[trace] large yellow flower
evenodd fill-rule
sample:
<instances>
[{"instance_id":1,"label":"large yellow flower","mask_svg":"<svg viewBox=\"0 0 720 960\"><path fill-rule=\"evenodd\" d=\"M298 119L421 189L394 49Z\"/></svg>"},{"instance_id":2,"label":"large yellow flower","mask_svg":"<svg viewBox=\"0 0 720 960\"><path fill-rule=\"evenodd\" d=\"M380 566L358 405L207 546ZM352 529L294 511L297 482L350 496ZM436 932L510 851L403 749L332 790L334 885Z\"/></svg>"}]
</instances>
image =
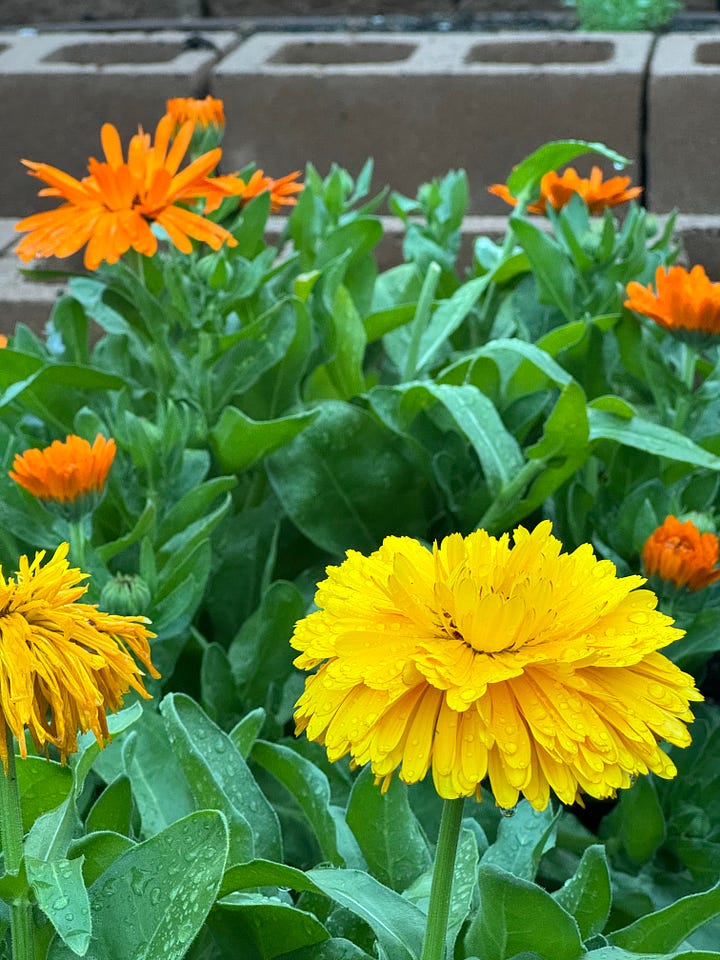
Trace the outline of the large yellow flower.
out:
<instances>
[{"instance_id":1,"label":"large yellow flower","mask_svg":"<svg viewBox=\"0 0 720 960\"><path fill-rule=\"evenodd\" d=\"M63 543L43 567L44 551L37 554L31 563L24 555L14 578L5 579L0 568L0 717L16 737L23 757L27 754L24 731L28 729L39 751L47 744L55 744L63 760L77 749L77 732L91 731L102 745L108 738L106 712L120 709L124 695L131 687L144 697L149 697L142 680L144 674L131 654L138 658L152 677L159 677L150 660L148 621L145 617L116 616L99 611L96 606L77 602L87 589L81 582L87 575L68 565L68 545ZM7 771L7 749L4 735L0 737L0 757Z\"/></svg>"},{"instance_id":2,"label":"large yellow flower","mask_svg":"<svg viewBox=\"0 0 720 960\"><path fill-rule=\"evenodd\" d=\"M312 673L296 706L297 730L324 744L332 762L349 753L356 765L369 764L386 789L395 770L406 783L422 780L431 767L437 793L448 799L477 794L486 776L500 807L513 807L522 793L537 810L546 807L551 789L564 803L573 803L583 793L602 799L629 785L635 775L651 771L669 779L677 770L658 744L661 739L683 747L691 742L685 723L693 719L688 701L702 699L691 678L656 651L683 635L669 618L656 610L656 598L638 575L617 579L612 562L597 560L588 544L567 555L546 521L530 532L518 526L511 549L507 534L497 539L480 529L466 538L452 534L430 551L411 538L388 537L369 558L351 550L342 565L330 568L315 597L319 609L298 623L291 644L302 653L294 663Z\"/></svg>"}]
</instances>

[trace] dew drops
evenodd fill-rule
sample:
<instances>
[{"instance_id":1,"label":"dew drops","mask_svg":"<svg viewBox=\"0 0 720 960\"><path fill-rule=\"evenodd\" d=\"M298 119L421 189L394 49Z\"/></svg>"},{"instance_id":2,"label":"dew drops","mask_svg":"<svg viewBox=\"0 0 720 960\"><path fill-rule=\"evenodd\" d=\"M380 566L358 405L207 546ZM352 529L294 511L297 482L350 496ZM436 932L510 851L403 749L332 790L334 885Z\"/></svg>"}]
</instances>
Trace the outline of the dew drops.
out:
<instances>
[{"instance_id":1,"label":"dew drops","mask_svg":"<svg viewBox=\"0 0 720 960\"><path fill-rule=\"evenodd\" d=\"M507 754L512 755L517 753L518 749L518 745L512 742L508 742L503 745L504 752Z\"/></svg>"},{"instance_id":2,"label":"dew drops","mask_svg":"<svg viewBox=\"0 0 720 960\"><path fill-rule=\"evenodd\" d=\"M514 806L510 808L498 807L499 812L501 816L506 819L512 818L515 814L517 808L518 807Z\"/></svg>"},{"instance_id":3,"label":"dew drops","mask_svg":"<svg viewBox=\"0 0 720 960\"><path fill-rule=\"evenodd\" d=\"M628 619L630 622L639 625L643 625L648 623L648 616L646 612L638 611L633 613L629 614Z\"/></svg>"},{"instance_id":4,"label":"dew drops","mask_svg":"<svg viewBox=\"0 0 720 960\"><path fill-rule=\"evenodd\" d=\"M69 900L66 896L62 896L54 899L52 906L54 910L62 910L66 908L69 904Z\"/></svg>"}]
</instances>

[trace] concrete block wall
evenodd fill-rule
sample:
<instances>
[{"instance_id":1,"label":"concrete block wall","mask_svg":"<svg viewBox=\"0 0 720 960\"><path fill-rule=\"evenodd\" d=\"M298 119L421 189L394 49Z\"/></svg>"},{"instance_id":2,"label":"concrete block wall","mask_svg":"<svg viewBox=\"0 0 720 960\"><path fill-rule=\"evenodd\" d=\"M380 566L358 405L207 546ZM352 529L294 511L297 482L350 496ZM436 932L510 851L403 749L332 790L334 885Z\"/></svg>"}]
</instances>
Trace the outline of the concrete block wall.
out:
<instances>
[{"instance_id":1,"label":"concrete block wall","mask_svg":"<svg viewBox=\"0 0 720 960\"><path fill-rule=\"evenodd\" d=\"M640 157L643 84L653 38L648 34L579 34L558 32L550 35L505 33L487 34L319 34L257 33L220 62L213 71L212 92L224 101L229 122L223 147L230 167L239 167L254 160L270 171L300 168L309 160L324 171L332 159L356 173L370 154L374 156L377 183L387 183L412 195L420 183L460 166L469 172L472 213L498 213L501 204L485 190L492 183L505 180L513 165L545 141L574 137L603 141L632 159Z\"/></svg>"},{"instance_id":2,"label":"concrete block wall","mask_svg":"<svg viewBox=\"0 0 720 960\"><path fill-rule=\"evenodd\" d=\"M647 162L647 189L649 201L654 210L665 211L675 208L688 213L720 213L720 177L717 170L720 165L720 34L697 33L693 34L672 34L659 38L651 62L648 81L646 146Z\"/></svg>"}]
</instances>

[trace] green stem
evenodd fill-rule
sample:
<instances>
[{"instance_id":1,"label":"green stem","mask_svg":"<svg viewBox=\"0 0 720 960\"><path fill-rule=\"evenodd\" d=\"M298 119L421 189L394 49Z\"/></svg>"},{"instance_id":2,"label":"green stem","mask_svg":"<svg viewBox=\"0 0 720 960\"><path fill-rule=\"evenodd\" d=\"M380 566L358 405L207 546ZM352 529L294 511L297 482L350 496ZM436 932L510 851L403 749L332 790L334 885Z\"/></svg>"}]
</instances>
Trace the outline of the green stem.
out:
<instances>
[{"instance_id":1,"label":"green stem","mask_svg":"<svg viewBox=\"0 0 720 960\"><path fill-rule=\"evenodd\" d=\"M505 485L479 521L478 527L489 531L493 530L494 526L504 515L512 504L526 488L546 467L546 460L540 459L536 460L528 460L512 479Z\"/></svg>"},{"instance_id":2,"label":"green stem","mask_svg":"<svg viewBox=\"0 0 720 960\"><path fill-rule=\"evenodd\" d=\"M464 802L464 798L444 801L431 887L425 936L421 960L444 960L448 920L457 846L461 827Z\"/></svg>"},{"instance_id":3,"label":"green stem","mask_svg":"<svg viewBox=\"0 0 720 960\"><path fill-rule=\"evenodd\" d=\"M675 430L682 431L691 407L691 400L695 385L695 373L698 356L697 351L686 343L680 343L680 354L679 371L681 380L688 392L688 396L683 396L678 399L672 425Z\"/></svg>"},{"instance_id":4,"label":"green stem","mask_svg":"<svg viewBox=\"0 0 720 960\"><path fill-rule=\"evenodd\" d=\"M421 290L412 326L410 343L403 373L403 381L414 380L419 357L421 338L429 322L432 304L441 273L441 267L433 260L429 266Z\"/></svg>"},{"instance_id":5,"label":"green stem","mask_svg":"<svg viewBox=\"0 0 720 960\"><path fill-rule=\"evenodd\" d=\"M23 833L21 809L15 762L15 748L14 739L9 727L5 725L7 757L7 770L0 769L0 830L6 873L16 877L20 872L23 854ZM30 903L25 895L12 900L10 904L10 912L12 951L12 960L34 960L33 930Z\"/></svg>"},{"instance_id":6,"label":"green stem","mask_svg":"<svg viewBox=\"0 0 720 960\"><path fill-rule=\"evenodd\" d=\"M82 570L84 570L85 556L85 539L83 529L83 523L81 519L68 521L70 556L71 561Z\"/></svg>"}]
</instances>

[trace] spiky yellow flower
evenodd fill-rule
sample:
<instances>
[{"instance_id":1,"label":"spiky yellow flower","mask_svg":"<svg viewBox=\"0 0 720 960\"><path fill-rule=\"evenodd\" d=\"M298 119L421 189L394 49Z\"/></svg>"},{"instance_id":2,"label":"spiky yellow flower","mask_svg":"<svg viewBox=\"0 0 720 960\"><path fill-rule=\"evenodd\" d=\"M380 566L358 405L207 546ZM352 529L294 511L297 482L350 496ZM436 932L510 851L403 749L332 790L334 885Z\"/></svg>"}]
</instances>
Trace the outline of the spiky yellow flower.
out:
<instances>
[{"instance_id":1,"label":"spiky yellow flower","mask_svg":"<svg viewBox=\"0 0 720 960\"><path fill-rule=\"evenodd\" d=\"M691 741L685 723L693 720L688 701L702 699L690 677L656 651L683 635L656 607L656 598L638 575L617 579L612 562L597 559L587 543L568 555L545 521L532 532L517 527L512 548L507 534L497 539L480 529L469 536L451 535L430 550L406 537L388 537L370 557L350 550L342 565L329 568L315 598L319 609L298 623L291 644L302 652L295 664L313 673L296 705L297 730L324 744L331 762L349 753L356 765L368 764L386 789L396 769L405 783L420 781L431 768L437 793L447 799L476 794L486 776L499 806L512 808L522 793L537 810L546 807L551 789L565 803L573 803L583 793L602 799L629 785L635 775L651 771L669 779L676 768L657 743L662 739L683 747Z\"/></svg>"},{"instance_id":2,"label":"spiky yellow flower","mask_svg":"<svg viewBox=\"0 0 720 960\"><path fill-rule=\"evenodd\" d=\"M144 674L131 654L138 658L152 677L160 676L151 663L148 639L155 635L147 630L147 618L110 615L89 604L77 602L87 589L81 582L87 575L67 563L68 545L64 542L43 566L44 552L37 553L32 563L23 555L14 578L5 578L0 568L0 717L16 737L23 757L27 754L24 731L29 730L38 751L53 743L63 760L77 749L77 733L91 731L102 745L108 738L106 711L116 712L122 705L123 696L131 688L148 699L142 678ZM6 739L0 736L0 756L7 771Z\"/></svg>"},{"instance_id":3,"label":"spiky yellow flower","mask_svg":"<svg viewBox=\"0 0 720 960\"><path fill-rule=\"evenodd\" d=\"M655 574L678 587L686 586L691 591L701 590L720 579L720 570L717 566L720 555L720 544L716 535L711 532L701 532L691 520L682 521L670 514L645 542L643 550L643 566L648 577Z\"/></svg>"},{"instance_id":4,"label":"spiky yellow flower","mask_svg":"<svg viewBox=\"0 0 720 960\"><path fill-rule=\"evenodd\" d=\"M51 500L61 504L71 504L89 495L102 493L116 452L115 442L98 434L91 447L88 441L75 435L69 435L64 442L57 440L44 449L33 448L15 456L13 468L9 473L10 477L40 500Z\"/></svg>"}]
</instances>

